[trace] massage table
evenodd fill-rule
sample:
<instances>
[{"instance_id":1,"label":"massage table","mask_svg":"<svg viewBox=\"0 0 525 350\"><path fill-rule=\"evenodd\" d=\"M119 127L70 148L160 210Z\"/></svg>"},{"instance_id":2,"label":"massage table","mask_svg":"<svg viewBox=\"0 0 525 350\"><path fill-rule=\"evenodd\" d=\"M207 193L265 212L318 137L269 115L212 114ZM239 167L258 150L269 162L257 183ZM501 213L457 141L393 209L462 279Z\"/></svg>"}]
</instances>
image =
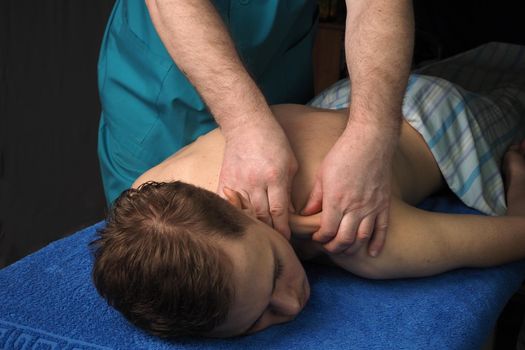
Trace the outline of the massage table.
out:
<instances>
[{"instance_id":1,"label":"massage table","mask_svg":"<svg viewBox=\"0 0 525 350\"><path fill-rule=\"evenodd\" d=\"M480 349L490 335L503 308L514 292L518 290L525 276L525 261L484 269L461 269L426 278L390 280L383 281L363 279L337 268L306 263L305 267L311 284L311 297L305 308L294 321L271 327L257 334L229 339L186 339L170 341L151 336L131 325L98 295L91 280L92 256L87 245L105 222L100 222L68 237L57 241L0 271L0 349L70 350L80 349L315 349ZM430 197L419 206L429 210L460 213L477 213L461 204L451 193Z\"/></svg>"},{"instance_id":2,"label":"massage table","mask_svg":"<svg viewBox=\"0 0 525 350\"><path fill-rule=\"evenodd\" d=\"M294 321L273 327L253 335L228 339L196 339L188 338L169 341L151 336L131 325L97 294L90 276L93 260L88 245L105 222L100 222L68 237L57 241L0 271L0 349L48 350L103 349L301 349L480 349L491 333L504 306L521 285L525 276L525 261L484 269L461 269L426 278L390 280L373 280L363 279L335 267L305 264L311 287L311 297L305 308ZM447 192L428 198L419 206L424 209L442 212L480 214L462 203L453 193ZM455 75L458 67L473 67L461 60L470 57L477 60L478 56L474 50L462 58L449 60L443 65L430 65L427 73L442 73L442 67L448 67ZM509 57L508 53L514 51L516 58L509 61L513 67L525 58L525 49L493 44L486 47ZM347 92L338 97L336 89L321 97L333 105L344 104ZM490 55L500 68L502 59L497 55ZM467 76L474 75L464 71Z\"/></svg>"}]
</instances>

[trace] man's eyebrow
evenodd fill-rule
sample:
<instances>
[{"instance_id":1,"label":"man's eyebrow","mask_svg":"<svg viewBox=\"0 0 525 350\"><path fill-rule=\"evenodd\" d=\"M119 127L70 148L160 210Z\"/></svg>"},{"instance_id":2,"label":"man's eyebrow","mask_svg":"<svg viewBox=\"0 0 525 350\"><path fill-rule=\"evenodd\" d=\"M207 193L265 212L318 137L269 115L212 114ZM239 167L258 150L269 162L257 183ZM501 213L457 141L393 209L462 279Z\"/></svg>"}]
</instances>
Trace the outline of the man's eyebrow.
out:
<instances>
[{"instance_id":1,"label":"man's eyebrow","mask_svg":"<svg viewBox=\"0 0 525 350\"><path fill-rule=\"evenodd\" d=\"M276 282L279 266L278 258L277 255L273 249L272 248L272 252L274 259L273 277L272 290L271 294L273 294L276 286ZM240 334L245 334L250 331L261 318L263 316L264 312L264 310L257 319L243 332Z\"/></svg>"}]
</instances>

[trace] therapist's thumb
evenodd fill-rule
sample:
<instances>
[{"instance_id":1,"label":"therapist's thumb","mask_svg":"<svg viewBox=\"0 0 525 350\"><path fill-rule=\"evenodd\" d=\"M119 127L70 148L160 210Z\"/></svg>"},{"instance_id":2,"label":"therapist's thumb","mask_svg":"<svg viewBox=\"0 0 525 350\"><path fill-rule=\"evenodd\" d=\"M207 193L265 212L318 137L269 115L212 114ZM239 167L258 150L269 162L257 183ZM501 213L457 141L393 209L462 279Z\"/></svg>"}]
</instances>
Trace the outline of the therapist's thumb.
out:
<instances>
[{"instance_id":1,"label":"therapist's thumb","mask_svg":"<svg viewBox=\"0 0 525 350\"><path fill-rule=\"evenodd\" d=\"M302 210L301 210L300 214L305 216L310 215L316 214L322 210L322 202L323 194L321 180L317 179L311 192L308 200L306 204Z\"/></svg>"}]
</instances>

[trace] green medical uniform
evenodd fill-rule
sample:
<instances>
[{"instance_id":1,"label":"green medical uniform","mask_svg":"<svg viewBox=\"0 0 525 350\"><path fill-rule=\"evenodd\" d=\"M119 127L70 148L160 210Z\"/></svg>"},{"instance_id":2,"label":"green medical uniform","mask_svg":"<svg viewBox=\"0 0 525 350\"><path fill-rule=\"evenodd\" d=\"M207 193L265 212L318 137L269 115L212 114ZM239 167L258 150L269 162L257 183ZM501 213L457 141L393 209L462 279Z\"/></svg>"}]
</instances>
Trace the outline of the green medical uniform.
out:
<instances>
[{"instance_id":1,"label":"green medical uniform","mask_svg":"<svg viewBox=\"0 0 525 350\"><path fill-rule=\"evenodd\" d=\"M109 20L102 43L98 66L99 90L102 108L99 132L98 150L106 198L110 203L141 174L196 138L216 127L215 122L195 89L174 63L156 33L143 0L117 0ZM317 12L315 0L215 0L214 4L229 30L244 64L261 89L270 104L290 102L305 103L313 93L311 52Z\"/></svg>"}]
</instances>

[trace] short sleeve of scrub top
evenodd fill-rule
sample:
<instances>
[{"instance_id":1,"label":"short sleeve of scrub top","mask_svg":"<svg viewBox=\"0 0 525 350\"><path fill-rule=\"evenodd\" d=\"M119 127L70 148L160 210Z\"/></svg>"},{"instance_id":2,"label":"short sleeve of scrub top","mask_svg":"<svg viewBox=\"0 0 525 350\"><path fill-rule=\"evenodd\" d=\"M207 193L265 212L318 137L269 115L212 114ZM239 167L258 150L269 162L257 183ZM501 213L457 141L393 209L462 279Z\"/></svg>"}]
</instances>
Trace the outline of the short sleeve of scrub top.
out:
<instances>
[{"instance_id":1,"label":"short sleeve of scrub top","mask_svg":"<svg viewBox=\"0 0 525 350\"><path fill-rule=\"evenodd\" d=\"M174 63L155 31L143 0L117 0L108 22L101 47L98 66L99 91L102 107L99 134L98 150L106 198L109 204L140 175L201 135L215 128L216 124L196 90ZM270 104L283 103L305 103L313 94L311 53L317 13L316 2L312 0L265 1L261 0L218 0L213 2L227 27L245 66L260 88Z\"/></svg>"}]
</instances>

